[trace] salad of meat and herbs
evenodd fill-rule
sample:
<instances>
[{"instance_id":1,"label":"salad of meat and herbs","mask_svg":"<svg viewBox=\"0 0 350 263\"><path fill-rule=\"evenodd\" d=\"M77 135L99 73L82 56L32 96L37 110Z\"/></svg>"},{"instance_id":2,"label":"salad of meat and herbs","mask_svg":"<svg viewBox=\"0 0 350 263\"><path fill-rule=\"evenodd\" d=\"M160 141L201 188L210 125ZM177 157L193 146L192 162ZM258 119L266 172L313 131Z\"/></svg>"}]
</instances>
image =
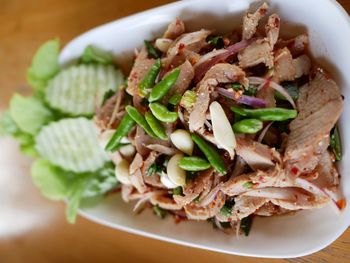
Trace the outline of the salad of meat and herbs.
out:
<instances>
[{"instance_id":1,"label":"salad of meat and herbs","mask_svg":"<svg viewBox=\"0 0 350 263\"><path fill-rule=\"evenodd\" d=\"M188 32L183 21L177 19L170 24L162 36L152 41L145 41L144 46L136 51L133 66L125 82L121 72L113 64L112 54L88 45L78 63L60 70L57 61L58 41L49 42L39 49L28 72L28 79L35 92L33 97L14 96L1 122L2 130L18 138L24 151L37 157L32 169L33 179L44 195L52 199L67 199L69 220L74 221L76 210L83 200L119 190L124 202L135 201L134 212L150 207L162 218L168 213L178 220L209 220L218 228L248 234L254 216L270 216L293 213L299 210L321 208L330 203L340 210L346 205L339 190L340 177L335 162L341 160L341 144L337 123L343 108L343 99L338 86L327 72L315 64L308 54L308 37L307 33L286 39L280 37L280 16L271 14L263 28L260 20L267 14L268 6L265 2L254 12L244 14L242 29L218 36L212 28Z\"/></svg>"}]
</instances>

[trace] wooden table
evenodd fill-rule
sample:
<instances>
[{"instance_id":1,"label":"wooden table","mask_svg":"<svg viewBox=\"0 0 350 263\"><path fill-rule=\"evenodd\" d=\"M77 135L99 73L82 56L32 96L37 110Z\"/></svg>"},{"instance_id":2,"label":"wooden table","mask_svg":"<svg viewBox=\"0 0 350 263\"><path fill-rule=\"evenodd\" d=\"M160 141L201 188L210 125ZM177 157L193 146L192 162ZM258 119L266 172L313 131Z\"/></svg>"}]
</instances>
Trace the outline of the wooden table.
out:
<instances>
[{"instance_id":1,"label":"wooden table","mask_svg":"<svg viewBox=\"0 0 350 263\"><path fill-rule=\"evenodd\" d=\"M138 236L111 229L80 218L75 225L67 225L64 214L64 204L48 201L41 197L38 191L33 185L29 177L13 177L9 178L0 178L0 262L123 262L215 262L350 262L350 228L340 238L330 246L313 255L298 259L282 260L267 260L232 256L180 246ZM87 0L0 0L0 7L0 110L7 107L10 96L15 91L25 93L29 91L25 81L25 73L31 59L32 54L41 43L48 39L59 37L63 44L83 32L100 24L150 8L164 4L172 1L164 0L123 0L109 1ZM350 0L342 0L342 5L350 12Z\"/></svg>"}]
</instances>

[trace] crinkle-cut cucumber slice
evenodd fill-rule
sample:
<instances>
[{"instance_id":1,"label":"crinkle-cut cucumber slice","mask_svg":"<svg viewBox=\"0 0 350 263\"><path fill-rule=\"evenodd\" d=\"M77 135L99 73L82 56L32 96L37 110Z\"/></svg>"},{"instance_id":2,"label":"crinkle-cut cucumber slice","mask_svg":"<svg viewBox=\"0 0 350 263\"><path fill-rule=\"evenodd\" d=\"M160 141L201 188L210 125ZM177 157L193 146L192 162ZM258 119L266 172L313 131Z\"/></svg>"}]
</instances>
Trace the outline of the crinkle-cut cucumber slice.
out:
<instances>
[{"instance_id":1,"label":"crinkle-cut cucumber slice","mask_svg":"<svg viewBox=\"0 0 350 263\"><path fill-rule=\"evenodd\" d=\"M66 170L79 173L88 172L94 172L103 166L105 162L109 160L107 153L99 146L97 129L92 122L92 121L82 117L78 118L69 118L54 122L44 127L36 137L36 147L41 156L56 165Z\"/></svg>"},{"instance_id":2,"label":"crinkle-cut cucumber slice","mask_svg":"<svg viewBox=\"0 0 350 263\"><path fill-rule=\"evenodd\" d=\"M80 64L82 65L73 66L63 70L54 77L48 84L46 91L46 100L52 107L63 112L76 116L81 115L90 115L94 113L96 106L100 106L102 102L104 94L109 90L115 90L123 83L124 79L122 72L120 70L116 70L113 65L104 65L94 64L88 65Z\"/></svg>"}]
</instances>

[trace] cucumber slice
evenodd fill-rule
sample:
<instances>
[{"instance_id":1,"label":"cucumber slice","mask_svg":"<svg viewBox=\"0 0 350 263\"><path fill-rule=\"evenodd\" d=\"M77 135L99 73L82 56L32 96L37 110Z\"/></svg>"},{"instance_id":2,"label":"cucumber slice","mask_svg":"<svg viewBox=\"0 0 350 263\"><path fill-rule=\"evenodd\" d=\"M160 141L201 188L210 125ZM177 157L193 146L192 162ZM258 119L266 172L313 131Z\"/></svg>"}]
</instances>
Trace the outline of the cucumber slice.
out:
<instances>
[{"instance_id":1,"label":"cucumber slice","mask_svg":"<svg viewBox=\"0 0 350 263\"><path fill-rule=\"evenodd\" d=\"M65 113L75 116L80 115L90 115L94 113L96 106L101 106L104 94L109 90L115 90L125 81L122 73L119 69L117 71L113 65L86 65L82 64L82 65L73 66L63 70L52 79L48 84L46 91L46 99L50 106Z\"/></svg>"},{"instance_id":2,"label":"cucumber slice","mask_svg":"<svg viewBox=\"0 0 350 263\"><path fill-rule=\"evenodd\" d=\"M52 163L66 170L79 173L88 172L94 172L103 166L105 162L109 160L107 153L99 146L98 139L97 130L92 121L82 117L78 118L74 118L64 119L50 124L42 129L36 138L36 149L43 158L48 160Z\"/></svg>"}]
</instances>

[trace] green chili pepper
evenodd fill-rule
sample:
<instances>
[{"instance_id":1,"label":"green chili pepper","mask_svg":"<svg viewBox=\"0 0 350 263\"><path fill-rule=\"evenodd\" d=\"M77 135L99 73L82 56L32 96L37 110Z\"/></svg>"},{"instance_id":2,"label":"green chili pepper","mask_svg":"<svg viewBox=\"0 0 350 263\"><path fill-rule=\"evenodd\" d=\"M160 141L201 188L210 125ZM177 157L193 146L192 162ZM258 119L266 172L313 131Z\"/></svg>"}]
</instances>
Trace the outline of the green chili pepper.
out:
<instances>
[{"instance_id":1,"label":"green chili pepper","mask_svg":"<svg viewBox=\"0 0 350 263\"><path fill-rule=\"evenodd\" d=\"M210 145L202 139L202 138L195 134L192 134L192 139L204 154L210 163L214 168L217 171L222 174L222 175L226 173L226 166L224 162L221 158L217 151Z\"/></svg>"},{"instance_id":2,"label":"green chili pepper","mask_svg":"<svg viewBox=\"0 0 350 263\"><path fill-rule=\"evenodd\" d=\"M160 121L170 123L176 121L178 117L178 115L176 112L172 112L168 110L165 106L159 103L152 103L148 105L153 115Z\"/></svg>"},{"instance_id":3,"label":"green chili pepper","mask_svg":"<svg viewBox=\"0 0 350 263\"><path fill-rule=\"evenodd\" d=\"M250 117L259 119L265 121L282 121L290 119L294 119L297 115L298 114L296 110L280 108L273 108L251 109L247 109L235 107L231 107L231 110L237 114L247 117Z\"/></svg>"},{"instance_id":4,"label":"green chili pepper","mask_svg":"<svg viewBox=\"0 0 350 263\"><path fill-rule=\"evenodd\" d=\"M261 120L255 119L243 119L243 120L236 122L232 127L234 131L234 132L239 133L252 134L256 133L263 128L263 123Z\"/></svg>"},{"instance_id":5,"label":"green chili pepper","mask_svg":"<svg viewBox=\"0 0 350 263\"><path fill-rule=\"evenodd\" d=\"M252 225L252 217L250 216L243 218L241 221L240 227L243 232L244 232L245 236L248 236Z\"/></svg>"},{"instance_id":6,"label":"green chili pepper","mask_svg":"<svg viewBox=\"0 0 350 263\"><path fill-rule=\"evenodd\" d=\"M155 82L157 75L158 75L161 68L161 63L160 59L157 59L155 63L152 66L142 81L140 82L139 87L139 91L142 96L145 97L148 95L150 89L151 89Z\"/></svg>"},{"instance_id":7,"label":"green chili pepper","mask_svg":"<svg viewBox=\"0 0 350 263\"><path fill-rule=\"evenodd\" d=\"M153 115L152 113L148 112L145 113L145 118L147 122L152 130L157 136L158 137L163 140L167 140L168 138L168 137L163 126L162 125Z\"/></svg>"},{"instance_id":8,"label":"green chili pepper","mask_svg":"<svg viewBox=\"0 0 350 263\"><path fill-rule=\"evenodd\" d=\"M144 43L146 47L148 54L148 56L156 59L161 57L161 52L152 45L150 41L145 40Z\"/></svg>"},{"instance_id":9,"label":"green chili pepper","mask_svg":"<svg viewBox=\"0 0 350 263\"><path fill-rule=\"evenodd\" d=\"M118 127L112 137L108 143L105 148L105 150L110 151L114 151L119 148L120 143L121 139L129 133L134 126L135 125L135 121L130 116L128 113L126 113L120 123Z\"/></svg>"},{"instance_id":10,"label":"green chili pepper","mask_svg":"<svg viewBox=\"0 0 350 263\"><path fill-rule=\"evenodd\" d=\"M342 148L340 136L339 131L337 126L336 125L332 131L331 130L330 141L330 145L337 161L340 161L342 158Z\"/></svg>"},{"instance_id":11,"label":"green chili pepper","mask_svg":"<svg viewBox=\"0 0 350 263\"><path fill-rule=\"evenodd\" d=\"M170 96L169 102L168 100L169 104L176 106L177 105L178 105L181 100L182 96L183 95L178 94L174 94L171 98Z\"/></svg>"},{"instance_id":12,"label":"green chili pepper","mask_svg":"<svg viewBox=\"0 0 350 263\"><path fill-rule=\"evenodd\" d=\"M180 73L180 71L179 69L175 69L168 75L158 83L155 85L150 94L149 98L149 102L153 102L159 100L164 97L177 80Z\"/></svg>"},{"instance_id":13,"label":"green chili pepper","mask_svg":"<svg viewBox=\"0 0 350 263\"><path fill-rule=\"evenodd\" d=\"M130 116L137 124L143 128L148 135L154 138L158 138L157 137L156 135L148 124L144 117L135 107L129 105L125 107L125 108L127 112Z\"/></svg>"},{"instance_id":14,"label":"green chili pepper","mask_svg":"<svg viewBox=\"0 0 350 263\"><path fill-rule=\"evenodd\" d=\"M187 171L200 171L208 169L211 167L210 163L208 162L204 159L199 157L192 156L190 157L184 157L178 162L179 167Z\"/></svg>"}]
</instances>

